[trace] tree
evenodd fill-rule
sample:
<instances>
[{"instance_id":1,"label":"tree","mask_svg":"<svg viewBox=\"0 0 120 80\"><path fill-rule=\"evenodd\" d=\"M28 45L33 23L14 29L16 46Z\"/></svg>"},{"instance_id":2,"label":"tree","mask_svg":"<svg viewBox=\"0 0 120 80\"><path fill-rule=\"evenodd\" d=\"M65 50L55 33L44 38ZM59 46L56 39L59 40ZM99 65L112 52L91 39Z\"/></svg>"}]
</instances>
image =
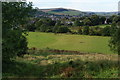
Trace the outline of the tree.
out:
<instances>
[{"instance_id":1,"label":"tree","mask_svg":"<svg viewBox=\"0 0 120 80\"><path fill-rule=\"evenodd\" d=\"M61 26L61 21L59 20L57 20L55 26Z\"/></svg>"},{"instance_id":2,"label":"tree","mask_svg":"<svg viewBox=\"0 0 120 80\"><path fill-rule=\"evenodd\" d=\"M93 25L92 24L91 20L89 18L85 18L83 21L84 25L89 26Z\"/></svg>"},{"instance_id":3,"label":"tree","mask_svg":"<svg viewBox=\"0 0 120 80\"><path fill-rule=\"evenodd\" d=\"M97 26L96 28L95 26L95 35L100 36L102 35L102 30L103 28Z\"/></svg>"},{"instance_id":4,"label":"tree","mask_svg":"<svg viewBox=\"0 0 120 80\"><path fill-rule=\"evenodd\" d=\"M104 24L106 19L105 15L104 17L103 15L101 18L100 16L99 24Z\"/></svg>"},{"instance_id":5,"label":"tree","mask_svg":"<svg viewBox=\"0 0 120 80\"><path fill-rule=\"evenodd\" d=\"M52 27L55 26L56 22L57 21L54 21L49 18L43 18L41 19L37 21L36 20L35 26L38 31L45 32L52 32Z\"/></svg>"},{"instance_id":6,"label":"tree","mask_svg":"<svg viewBox=\"0 0 120 80\"><path fill-rule=\"evenodd\" d=\"M95 25L99 25L99 16L95 15L92 15L90 18L91 21L93 26Z\"/></svg>"},{"instance_id":7,"label":"tree","mask_svg":"<svg viewBox=\"0 0 120 80\"><path fill-rule=\"evenodd\" d=\"M2 58L3 56L3 61L7 61L7 62L11 60L13 58L18 55L19 56L20 56L26 53L28 48L27 47L27 41L25 35L26 34L24 30L19 27L23 26L25 23L26 25L27 19L31 14L32 12L32 3L26 4L28 3L22 2L3 2L2 5L2 23L3 27L2 30L3 28L2 32L3 30L2 35L3 33L2 42L2 48L3 54Z\"/></svg>"},{"instance_id":8,"label":"tree","mask_svg":"<svg viewBox=\"0 0 120 80\"><path fill-rule=\"evenodd\" d=\"M29 25L25 28L29 31L35 32L36 28L34 24L31 24Z\"/></svg>"},{"instance_id":9,"label":"tree","mask_svg":"<svg viewBox=\"0 0 120 80\"><path fill-rule=\"evenodd\" d=\"M96 33L95 34L95 29L92 27L91 26L89 33L91 35L95 35Z\"/></svg>"},{"instance_id":10,"label":"tree","mask_svg":"<svg viewBox=\"0 0 120 80\"><path fill-rule=\"evenodd\" d=\"M116 52L120 55L120 22L118 22L115 27L116 27L116 30L112 36L110 41L109 46L112 48L110 49Z\"/></svg>"},{"instance_id":11,"label":"tree","mask_svg":"<svg viewBox=\"0 0 120 80\"><path fill-rule=\"evenodd\" d=\"M57 33L66 33L71 31L67 28L69 27L60 26L57 31Z\"/></svg>"},{"instance_id":12,"label":"tree","mask_svg":"<svg viewBox=\"0 0 120 80\"><path fill-rule=\"evenodd\" d=\"M90 19L92 23L92 25L99 25L99 20L100 22L99 18L100 17L96 15L92 15L90 18Z\"/></svg>"},{"instance_id":13,"label":"tree","mask_svg":"<svg viewBox=\"0 0 120 80\"><path fill-rule=\"evenodd\" d=\"M54 26L52 30L53 33L57 33L59 26Z\"/></svg>"},{"instance_id":14,"label":"tree","mask_svg":"<svg viewBox=\"0 0 120 80\"><path fill-rule=\"evenodd\" d=\"M82 34L82 28L79 28L78 33L78 34Z\"/></svg>"},{"instance_id":15,"label":"tree","mask_svg":"<svg viewBox=\"0 0 120 80\"><path fill-rule=\"evenodd\" d=\"M88 35L89 35L89 26L85 26L84 28L83 26L83 34Z\"/></svg>"},{"instance_id":16,"label":"tree","mask_svg":"<svg viewBox=\"0 0 120 80\"><path fill-rule=\"evenodd\" d=\"M48 27L51 27L46 24L42 24L39 28L38 30L41 32L45 32L50 28Z\"/></svg>"},{"instance_id":17,"label":"tree","mask_svg":"<svg viewBox=\"0 0 120 80\"><path fill-rule=\"evenodd\" d=\"M43 21L42 20L38 20L38 22L37 20L35 24L36 30L39 30L41 25L43 24Z\"/></svg>"},{"instance_id":18,"label":"tree","mask_svg":"<svg viewBox=\"0 0 120 80\"><path fill-rule=\"evenodd\" d=\"M110 24L113 22L116 22L114 20L116 16L117 18L117 15L112 15L114 16L110 16L107 20L107 23Z\"/></svg>"},{"instance_id":19,"label":"tree","mask_svg":"<svg viewBox=\"0 0 120 80\"><path fill-rule=\"evenodd\" d=\"M111 27L109 26L105 26L107 27L103 28L102 33L103 36L110 36L111 34L110 33Z\"/></svg>"},{"instance_id":20,"label":"tree","mask_svg":"<svg viewBox=\"0 0 120 80\"><path fill-rule=\"evenodd\" d=\"M80 20L76 20L74 23L75 26L83 26L84 24L85 23L78 21Z\"/></svg>"},{"instance_id":21,"label":"tree","mask_svg":"<svg viewBox=\"0 0 120 80\"><path fill-rule=\"evenodd\" d=\"M110 34L111 36L114 35L115 31L116 33L117 27L117 25L114 21L111 25Z\"/></svg>"},{"instance_id":22,"label":"tree","mask_svg":"<svg viewBox=\"0 0 120 80\"><path fill-rule=\"evenodd\" d=\"M120 16L116 16L114 17L113 18L113 22L114 22L118 23L120 20Z\"/></svg>"}]
</instances>

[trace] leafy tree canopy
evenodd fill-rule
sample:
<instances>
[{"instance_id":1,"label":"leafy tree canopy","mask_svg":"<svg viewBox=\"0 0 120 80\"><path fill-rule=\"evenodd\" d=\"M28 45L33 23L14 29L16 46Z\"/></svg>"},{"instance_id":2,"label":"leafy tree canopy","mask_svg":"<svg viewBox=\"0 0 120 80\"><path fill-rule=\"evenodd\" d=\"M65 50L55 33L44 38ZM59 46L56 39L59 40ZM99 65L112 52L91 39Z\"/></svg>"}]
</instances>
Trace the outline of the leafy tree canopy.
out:
<instances>
[{"instance_id":1,"label":"leafy tree canopy","mask_svg":"<svg viewBox=\"0 0 120 80\"><path fill-rule=\"evenodd\" d=\"M27 21L28 17L30 17L30 16L32 13L32 3L28 3L28 4L24 2L3 2L2 5L2 20L3 30L2 32L3 36L2 43L3 49L2 47L3 55L3 61L7 61L12 60L10 59L18 55L19 56L26 53L27 51L27 41L24 35L22 34L25 33L23 29L20 27L24 27Z\"/></svg>"},{"instance_id":2,"label":"leafy tree canopy","mask_svg":"<svg viewBox=\"0 0 120 80\"><path fill-rule=\"evenodd\" d=\"M112 26L116 27L114 29L114 30L113 34L111 38L109 46L111 47L111 49L119 54L120 54L120 20L119 22L115 24L115 22Z\"/></svg>"}]
</instances>

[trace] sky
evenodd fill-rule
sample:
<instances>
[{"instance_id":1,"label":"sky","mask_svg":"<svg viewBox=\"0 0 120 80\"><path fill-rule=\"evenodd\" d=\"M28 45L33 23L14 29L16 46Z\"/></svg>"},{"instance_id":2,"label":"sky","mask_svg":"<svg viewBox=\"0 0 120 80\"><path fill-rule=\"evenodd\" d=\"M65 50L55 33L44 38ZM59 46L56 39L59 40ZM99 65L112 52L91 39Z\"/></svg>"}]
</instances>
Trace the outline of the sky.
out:
<instances>
[{"instance_id":1,"label":"sky","mask_svg":"<svg viewBox=\"0 0 120 80\"><path fill-rule=\"evenodd\" d=\"M73 9L82 11L86 11L99 12L111 12L118 11L118 3L120 0L27 0L27 2L33 2L33 7L37 7L41 9L57 8L62 8Z\"/></svg>"}]
</instances>

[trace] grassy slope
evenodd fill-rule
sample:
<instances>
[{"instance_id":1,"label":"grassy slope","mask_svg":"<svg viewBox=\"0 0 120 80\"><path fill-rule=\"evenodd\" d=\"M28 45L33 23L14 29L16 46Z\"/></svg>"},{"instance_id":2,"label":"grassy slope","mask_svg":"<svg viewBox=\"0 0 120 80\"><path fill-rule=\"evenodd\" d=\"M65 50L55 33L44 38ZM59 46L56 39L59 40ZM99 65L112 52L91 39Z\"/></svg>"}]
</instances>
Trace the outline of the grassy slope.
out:
<instances>
[{"instance_id":1,"label":"grassy slope","mask_svg":"<svg viewBox=\"0 0 120 80\"><path fill-rule=\"evenodd\" d=\"M56 14L60 14L69 15L78 15L82 13L79 11L67 11L57 12L49 11L48 13Z\"/></svg>"},{"instance_id":2,"label":"grassy slope","mask_svg":"<svg viewBox=\"0 0 120 80\"><path fill-rule=\"evenodd\" d=\"M114 53L110 51L108 44L108 42L110 38L108 37L93 36L79 35L74 35L58 34L56 35L52 33L46 33L34 32L30 32L28 38L27 36L29 45L29 47L45 48L47 47L55 49L68 50L72 50L84 52L90 52L90 53L92 52L97 53L95 52L100 53Z\"/></svg>"}]
</instances>

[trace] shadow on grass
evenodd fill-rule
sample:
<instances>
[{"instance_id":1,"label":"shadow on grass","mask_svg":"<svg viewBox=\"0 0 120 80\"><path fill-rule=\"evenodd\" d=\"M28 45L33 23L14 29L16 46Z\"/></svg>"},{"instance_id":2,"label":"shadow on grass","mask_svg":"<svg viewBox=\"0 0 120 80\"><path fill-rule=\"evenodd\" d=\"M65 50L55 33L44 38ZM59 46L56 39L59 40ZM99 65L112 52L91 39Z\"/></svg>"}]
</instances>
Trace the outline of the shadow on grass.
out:
<instances>
[{"instance_id":1,"label":"shadow on grass","mask_svg":"<svg viewBox=\"0 0 120 80\"><path fill-rule=\"evenodd\" d=\"M76 61L70 61L63 63L59 63L51 64L44 66L42 66L38 64L34 64L22 62L15 62L17 61L7 63L3 63L3 77L6 78L6 77L9 78L21 78L19 77L26 78L117 78L118 76L118 71L117 73L118 66L118 62L116 61L100 60L102 61L82 61L78 60Z\"/></svg>"}]
</instances>

